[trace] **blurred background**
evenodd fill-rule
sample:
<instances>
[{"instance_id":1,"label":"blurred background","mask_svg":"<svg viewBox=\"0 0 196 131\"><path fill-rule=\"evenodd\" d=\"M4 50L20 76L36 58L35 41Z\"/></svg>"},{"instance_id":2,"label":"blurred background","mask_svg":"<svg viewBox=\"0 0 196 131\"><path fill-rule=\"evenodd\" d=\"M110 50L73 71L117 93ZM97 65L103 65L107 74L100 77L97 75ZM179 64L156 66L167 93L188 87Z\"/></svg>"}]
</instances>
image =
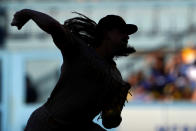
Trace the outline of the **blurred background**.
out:
<instances>
[{"instance_id":1,"label":"blurred background","mask_svg":"<svg viewBox=\"0 0 196 131\"><path fill-rule=\"evenodd\" d=\"M30 21L19 31L14 27L9 26L15 12L22 9L27 8L37 10L49 14L61 23L65 20L77 16L71 11L76 11L86 15L97 22L101 18L109 14L114 14L122 16L127 23L136 24L140 28L138 32L130 37L129 44L135 47L137 52L129 57L117 59L116 61L124 79L133 85L131 89L132 96L128 95L128 101L122 113L123 121L120 127L110 130L117 131L196 131L196 0L106 0L35 0L0 0L0 131L23 131L25 125L30 114L34 110L46 101L55 85L59 77L62 60L60 52L54 45L50 36L38 28L34 22ZM99 124L100 120L95 120Z\"/></svg>"}]
</instances>

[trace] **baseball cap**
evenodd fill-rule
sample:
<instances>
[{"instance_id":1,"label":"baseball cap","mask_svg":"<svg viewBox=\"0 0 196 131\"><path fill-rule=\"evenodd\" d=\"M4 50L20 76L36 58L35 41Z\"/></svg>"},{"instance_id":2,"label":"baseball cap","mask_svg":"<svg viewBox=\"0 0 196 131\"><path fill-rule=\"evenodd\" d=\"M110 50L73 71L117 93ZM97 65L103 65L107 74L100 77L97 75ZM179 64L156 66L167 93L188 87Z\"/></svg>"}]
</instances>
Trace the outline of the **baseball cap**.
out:
<instances>
[{"instance_id":1,"label":"baseball cap","mask_svg":"<svg viewBox=\"0 0 196 131\"><path fill-rule=\"evenodd\" d=\"M122 29L122 30L127 32L130 35L136 32L137 32L138 29L136 25L132 24L126 24L126 23L123 19L123 18L117 15L108 15L106 16L101 19L100 20L97 25L97 29L99 30L108 29L114 29L112 28Z\"/></svg>"}]
</instances>

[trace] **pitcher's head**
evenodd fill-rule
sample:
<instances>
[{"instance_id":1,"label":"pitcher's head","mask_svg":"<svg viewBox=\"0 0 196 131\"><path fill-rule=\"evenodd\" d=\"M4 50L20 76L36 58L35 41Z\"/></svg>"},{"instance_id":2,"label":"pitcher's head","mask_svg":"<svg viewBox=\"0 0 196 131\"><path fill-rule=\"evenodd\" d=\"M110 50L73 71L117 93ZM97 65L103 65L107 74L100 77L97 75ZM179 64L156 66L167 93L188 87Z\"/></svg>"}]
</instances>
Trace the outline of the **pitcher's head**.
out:
<instances>
[{"instance_id":1,"label":"pitcher's head","mask_svg":"<svg viewBox=\"0 0 196 131\"><path fill-rule=\"evenodd\" d=\"M133 24L126 24L122 17L115 15L108 15L104 17L98 22L98 23L96 27L96 41L98 44L98 46L100 46L99 44L102 44L104 40L108 40L115 56L125 56L136 51L133 49L135 48L128 46L128 42L129 36L130 35L134 33L138 30L137 26Z\"/></svg>"}]
</instances>

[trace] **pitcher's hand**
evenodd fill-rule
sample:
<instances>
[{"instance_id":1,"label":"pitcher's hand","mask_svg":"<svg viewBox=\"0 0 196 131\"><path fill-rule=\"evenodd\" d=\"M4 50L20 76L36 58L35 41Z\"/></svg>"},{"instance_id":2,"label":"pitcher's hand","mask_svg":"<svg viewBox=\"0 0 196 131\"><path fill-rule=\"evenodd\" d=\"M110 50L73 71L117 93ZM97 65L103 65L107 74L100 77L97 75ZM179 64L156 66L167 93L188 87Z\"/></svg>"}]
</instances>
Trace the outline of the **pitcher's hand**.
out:
<instances>
[{"instance_id":1,"label":"pitcher's hand","mask_svg":"<svg viewBox=\"0 0 196 131\"><path fill-rule=\"evenodd\" d=\"M16 26L18 29L19 30L27 23L30 18L30 16L28 14L28 9L24 9L22 10L21 10L15 13L14 16L14 17L11 23L12 26Z\"/></svg>"}]
</instances>

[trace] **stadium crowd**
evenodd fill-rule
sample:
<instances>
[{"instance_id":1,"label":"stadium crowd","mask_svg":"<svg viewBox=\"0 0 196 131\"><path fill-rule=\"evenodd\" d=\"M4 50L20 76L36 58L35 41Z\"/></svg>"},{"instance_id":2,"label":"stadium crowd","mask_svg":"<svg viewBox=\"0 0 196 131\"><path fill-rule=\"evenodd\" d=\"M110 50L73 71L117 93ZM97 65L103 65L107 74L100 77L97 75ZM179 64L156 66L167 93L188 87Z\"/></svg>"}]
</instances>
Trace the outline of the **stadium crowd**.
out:
<instances>
[{"instance_id":1,"label":"stadium crowd","mask_svg":"<svg viewBox=\"0 0 196 131\"><path fill-rule=\"evenodd\" d=\"M174 53L167 53L159 51L155 53L149 55L145 55L144 58L145 63L149 66L144 70L140 70L136 72L131 74L128 79L129 83L133 86L132 91L133 96L129 99L136 101L146 101L144 102L160 100L161 101L187 101L196 102L196 50L193 48L186 48Z\"/></svg>"}]
</instances>

